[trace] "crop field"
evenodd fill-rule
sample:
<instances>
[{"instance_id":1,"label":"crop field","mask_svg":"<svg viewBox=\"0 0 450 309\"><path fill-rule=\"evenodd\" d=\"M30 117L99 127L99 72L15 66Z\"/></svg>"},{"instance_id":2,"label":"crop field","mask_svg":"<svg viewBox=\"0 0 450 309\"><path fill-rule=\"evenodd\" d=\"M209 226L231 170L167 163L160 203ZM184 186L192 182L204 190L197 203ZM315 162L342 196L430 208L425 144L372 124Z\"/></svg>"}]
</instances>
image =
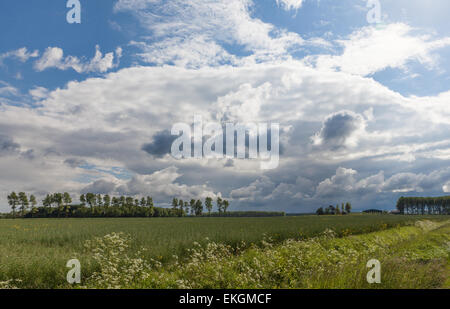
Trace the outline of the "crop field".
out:
<instances>
[{"instance_id":1,"label":"crop field","mask_svg":"<svg viewBox=\"0 0 450 309\"><path fill-rule=\"evenodd\" d=\"M424 237L414 225L417 221L432 220L437 226L430 236L439 239L438 252L433 246L432 252L448 253L448 216L419 216L363 215L356 214L345 216L312 216L257 218L163 218L73 219L16 219L0 220L0 287L14 286L21 288L70 288L66 281L67 261L75 258L80 260L82 267L82 278L94 278L89 287L105 287L100 282L115 282L107 276L119 269L119 273L136 273L135 279L128 281L120 279L114 287L165 288L176 287L231 287L310 287L304 282L285 278L280 273L280 282L265 281L245 283L239 274L246 272L236 271L236 265L224 263L224 259L230 263L242 264L241 258L263 256L289 251L296 252L300 261L303 245L314 246L310 241L317 241L325 231L331 232L335 243L353 237L361 237L353 249L362 251L361 243L373 241L368 235L398 230L395 242L386 234L379 235L397 247L406 250L419 242L408 243L412 237ZM227 266L230 278L226 280L206 281L201 278L183 278L173 267L181 270L191 264L194 255L200 256L210 254L208 259L194 268L185 269L184 274L207 273L212 269L220 269L215 263ZM110 273L103 265L109 261L104 257L115 257L114 249L125 255L118 262L117 269ZM337 279L335 269L333 285L324 287L346 287ZM315 278L313 282L312 287L319 287L324 278ZM135 268L131 270L121 262L132 261ZM444 268L448 266L440 254L437 258ZM151 274L147 270L145 276L139 277L144 269L152 269ZM358 259L355 265L361 270L362 260ZM316 248L318 256L325 253ZM437 287L438 283L434 282L428 287ZM394 263L395 259L389 259L389 263ZM292 269L302 266L294 264ZM333 247L328 239L327 246ZM237 286L240 281L244 286ZM441 276L445 273L439 270ZM269 278L279 278L274 275Z\"/></svg>"}]
</instances>

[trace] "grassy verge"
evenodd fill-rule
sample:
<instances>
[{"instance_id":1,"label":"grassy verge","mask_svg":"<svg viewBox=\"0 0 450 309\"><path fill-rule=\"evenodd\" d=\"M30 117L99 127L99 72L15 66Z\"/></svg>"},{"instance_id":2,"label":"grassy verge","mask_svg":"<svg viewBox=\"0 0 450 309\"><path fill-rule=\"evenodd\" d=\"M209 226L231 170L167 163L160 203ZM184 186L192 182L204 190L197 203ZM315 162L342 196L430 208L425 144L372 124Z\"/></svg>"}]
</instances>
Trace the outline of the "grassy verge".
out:
<instances>
[{"instance_id":1,"label":"grassy verge","mask_svg":"<svg viewBox=\"0 0 450 309\"><path fill-rule=\"evenodd\" d=\"M263 247L253 247L240 251L225 244L209 243L203 246L198 244L190 252L190 256L186 259L166 265L155 263L147 266L140 257L130 258L127 265L120 264L106 266L88 283L87 287L176 288L250 288L330 288L334 289L349 288L420 288L424 289L443 288L448 284L448 278L450 231L450 221L438 223L422 220L419 224L360 235L337 238L333 231L327 230L322 235L303 241L289 240L277 245L265 242ZM382 264L380 284L368 284L366 278L367 271L366 264L369 259L378 259ZM110 253L103 255L107 251L101 251L99 257L99 262L106 263L109 259ZM127 271L128 277L117 278L115 270ZM100 247L105 248L104 240L98 239Z\"/></svg>"},{"instance_id":2,"label":"grassy verge","mask_svg":"<svg viewBox=\"0 0 450 309\"><path fill-rule=\"evenodd\" d=\"M91 251L85 249L83 245L89 240L109 234L122 232L132 239L126 250L127 256L136 256L141 247L147 249L138 255L145 263L150 264L155 274L164 274L177 260L174 256L180 259L179 264L185 263L187 257L194 253L188 249L209 246L211 243L227 247L234 259L248 250L248 254L259 248L266 248L268 238L272 249L289 239L289 242L306 241L319 235L328 228L332 229L338 237L361 234L414 224L418 220L432 219L439 221L449 217L362 215L348 216L313 216L262 218L172 218L150 219L46 219L24 220L0 220L0 234L4 237L0 238L0 283L15 279L22 280L15 285L22 288L59 288L70 287L65 280L67 271L66 264L69 259L78 258L82 263L82 278L89 278L96 272L102 272L100 265L94 258ZM153 286L142 280L139 286L146 287ZM178 285L167 284L169 288Z\"/></svg>"}]
</instances>

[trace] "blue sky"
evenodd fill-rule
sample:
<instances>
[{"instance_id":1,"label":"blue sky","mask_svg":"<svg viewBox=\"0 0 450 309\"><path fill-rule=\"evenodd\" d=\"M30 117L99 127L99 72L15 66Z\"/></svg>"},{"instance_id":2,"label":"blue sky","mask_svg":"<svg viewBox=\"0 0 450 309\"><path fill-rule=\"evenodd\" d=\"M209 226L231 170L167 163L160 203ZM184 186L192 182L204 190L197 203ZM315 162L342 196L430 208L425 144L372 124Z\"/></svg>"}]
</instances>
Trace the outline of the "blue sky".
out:
<instances>
[{"instance_id":1,"label":"blue sky","mask_svg":"<svg viewBox=\"0 0 450 309\"><path fill-rule=\"evenodd\" d=\"M61 47L67 55L90 58L94 56L95 46L99 45L104 53L112 51L119 46L125 47L131 41L149 35L129 12L114 12L114 1L81 1L82 13L82 24L68 24L65 17L68 11L64 0L57 4L53 0L3 1L0 5L2 16L0 21L2 42L0 52L5 53L25 46L29 49L42 51L51 46ZM367 26L366 16L367 10L365 1L360 1L306 0L299 10L281 10L276 1L255 1L252 10L252 16L281 28L300 34L303 38L322 37L332 32L332 38L338 39L349 35L356 29ZM450 22L445 14L450 8L449 2L435 0L430 4L419 1L391 1L381 1L384 23L405 22L418 29L443 36L450 35ZM52 70L36 73L30 65L15 61L7 60L8 65L1 68L0 76L3 81L14 83L15 87L25 91L35 86L40 86L52 89L63 86L71 80L82 80L95 74L79 74L71 70ZM403 80L403 73L397 69L390 69L374 74L376 80L389 85L393 89L404 94L430 95L445 91L449 80L448 74L428 70L422 66L412 64L409 69L421 76L413 80ZM134 55L136 50L130 46L125 52L118 69L138 63ZM445 48L439 52L441 67L449 67L450 48ZM323 51L319 48L309 47L294 53L297 58ZM239 46L231 46L226 47L239 55L246 55ZM27 77L17 82L17 73Z\"/></svg>"},{"instance_id":2,"label":"blue sky","mask_svg":"<svg viewBox=\"0 0 450 309\"><path fill-rule=\"evenodd\" d=\"M173 197L222 196L231 199L233 209L278 209L296 212L311 211L318 206L350 199L360 209L375 207L390 209L400 195L439 195L450 192L450 148L448 115L450 54L450 22L446 16L450 3L444 0L423 1L379 0L381 19L378 24L368 23L368 0L295 0L195 0L188 3L180 0L81 0L81 24L68 24L66 1L38 0L5 0L0 3L0 173L2 196L11 190L34 192L38 195L51 191L68 191L75 195L88 191L115 194L151 194L162 204ZM235 160L231 162L175 160L169 155L161 156L171 142L164 133L177 121L191 122L197 112L207 119L280 123L283 152L278 170L263 172L255 170L254 162Z\"/></svg>"},{"instance_id":3,"label":"blue sky","mask_svg":"<svg viewBox=\"0 0 450 309\"><path fill-rule=\"evenodd\" d=\"M1 52L6 52L26 46L30 49L43 51L50 46L60 47L68 54L79 57L93 57L96 45L100 45L103 50L112 51L118 46L127 44L128 37L121 32L112 30L110 22L114 16L111 1L83 1L82 6L82 14L83 18L81 24L69 24L66 20L67 9L65 1L58 1L47 0L39 1L34 0L30 1L5 1L0 4L0 8L2 12L2 18L0 22L2 39ZM78 74L72 70L55 72L56 70L38 73L29 65L14 61L8 61L8 66L3 67L1 74L3 80L14 81L15 74L19 72L26 78L17 83L17 87L26 90L37 85L49 88L63 87L69 80L82 80L87 76Z\"/></svg>"}]
</instances>

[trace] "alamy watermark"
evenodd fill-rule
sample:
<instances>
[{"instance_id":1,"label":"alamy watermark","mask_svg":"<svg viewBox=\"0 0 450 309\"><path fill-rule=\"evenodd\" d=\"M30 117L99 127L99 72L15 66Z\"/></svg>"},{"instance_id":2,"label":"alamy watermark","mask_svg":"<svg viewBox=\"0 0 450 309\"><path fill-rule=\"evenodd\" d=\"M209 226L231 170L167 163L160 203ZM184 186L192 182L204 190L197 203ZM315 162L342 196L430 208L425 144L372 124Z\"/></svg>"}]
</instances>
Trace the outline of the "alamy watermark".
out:
<instances>
[{"instance_id":1,"label":"alamy watermark","mask_svg":"<svg viewBox=\"0 0 450 309\"><path fill-rule=\"evenodd\" d=\"M80 24L81 22L81 4L79 0L68 0L66 4L66 7L71 9L67 12L66 19L69 24L71 24L75 23Z\"/></svg>"},{"instance_id":2,"label":"alamy watermark","mask_svg":"<svg viewBox=\"0 0 450 309\"><path fill-rule=\"evenodd\" d=\"M381 9L381 4L379 0L368 0L366 7L370 9L367 14L367 22L371 24L379 24L382 22Z\"/></svg>"},{"instance_id":3,"label":"alamy watermark","mask_svg":"<svg viewBox=\"0 0 450 309\"><path fill-rule=\"evenodd\" d=\"M220 123L209 123L203 124L202 117L195 114L193 128L190 124L184 123L177 123L172 126L171 135L180 136L173 141L171 148L171 154L175 159L190 158L221 159L225 158L232 159L261 159L260 168L264 170L274 169L278 167L280 147L279 144L279 133L280 127L278 123L271 123L270 126L266 123L225 123L224 125Z\"/></svg>"},{"instance_id":4,"label":"alamy watermark","mask_svg":"<svg viewBox=\"0 0 450 309\"><path fill-rule=\"evenodd\" d=\"M73 284L75 283L80 284L81 282L81 264L79 260L77 259L72 259L67 262L66 267L70 268L70 269L67 274L66 279L69 284Z\"/></svg>"},{"instance_id":5,"label":"alamy watermark","mask_svg":"<svg viewBox=\"0 0 450 309\"><path fill-rule=\"evenodd\" d=\"M372 259L367 262L366 267L371 269L367 274L367 281L369 284L373 284L375 283L380 284L381 282L381 264L379 260L375 259Z\"/></svg>"}]
</instances>

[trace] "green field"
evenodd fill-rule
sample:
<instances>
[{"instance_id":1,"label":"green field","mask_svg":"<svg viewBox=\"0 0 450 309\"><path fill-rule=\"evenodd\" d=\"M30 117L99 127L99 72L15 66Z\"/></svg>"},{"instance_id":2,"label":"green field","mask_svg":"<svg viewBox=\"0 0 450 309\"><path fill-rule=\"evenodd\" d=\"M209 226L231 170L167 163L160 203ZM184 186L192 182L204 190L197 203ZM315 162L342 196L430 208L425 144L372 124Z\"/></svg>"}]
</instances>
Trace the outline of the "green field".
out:
<instances>
[{"instance_id":1,"label":"green field","mask_svg":"<svg viewBox=\"0 0 450 309\"><path fill-rule=\"evenodd\" d=\"M439 222L419 221L414 225L393 228L375 232L338 238L333 232L329 231L318 236L302 241L288 240L280 244L267 243L263 246L247 249L237 254L228 246L212 243L205 246L198 245L192 252L191 258L184 262L151 269L141 279L134 282L123 276L117 285L135 288L188 288L193 289L212 288L229 289L236 288L255 289L302 288L315 289L319 288L336 289L366 288L409 289L433 289L450 288L448 284L448 268L450 260L450 221ZM380 283L373 284L367 283L367 261L377 259L381 264ZM115 267L104 268L100 277L89 284L95 287L105 287L104 282L112 282L112 271ZM128 267L132 273L133 267Z\"/></svg>"},{"instance_id":2,"label":"green field","mask_svg":"<svg viewBox=\"0 0 450 309\"><path fill-rule=\"evenodd\" d=\"M435 221L448 220L448 216L404 216L382 215L354 215L346 216L311 216L260 218L198 218L106 219L60 219L0 220L0 282L18 278L16 286L26 288L49 288L68 287L65 279L67 271L65 264L69 259L78 258L82 265L82 277L87 278L100 268L92 257L92 252L83 247L86 241L115 232L123 232L131 237L131 248L126 250L130 256L136 255L141 246L147 250L140 255L147 261L154 259L165 265L173 264L176 256L182 259L188 256L187 250L196 246L195 242L205 245L211 243L229 245L231 251L240 246L239 254L253 245L260 246L264 244L263 240L270 238L273 245L280 244L285 240L306 240L321 234L327 229L331 229L336 233L336 237L368 233L411 224L418 220L431 219ZM143 287L152 287L151 284Z\"/></svg>"}]
</instances>

